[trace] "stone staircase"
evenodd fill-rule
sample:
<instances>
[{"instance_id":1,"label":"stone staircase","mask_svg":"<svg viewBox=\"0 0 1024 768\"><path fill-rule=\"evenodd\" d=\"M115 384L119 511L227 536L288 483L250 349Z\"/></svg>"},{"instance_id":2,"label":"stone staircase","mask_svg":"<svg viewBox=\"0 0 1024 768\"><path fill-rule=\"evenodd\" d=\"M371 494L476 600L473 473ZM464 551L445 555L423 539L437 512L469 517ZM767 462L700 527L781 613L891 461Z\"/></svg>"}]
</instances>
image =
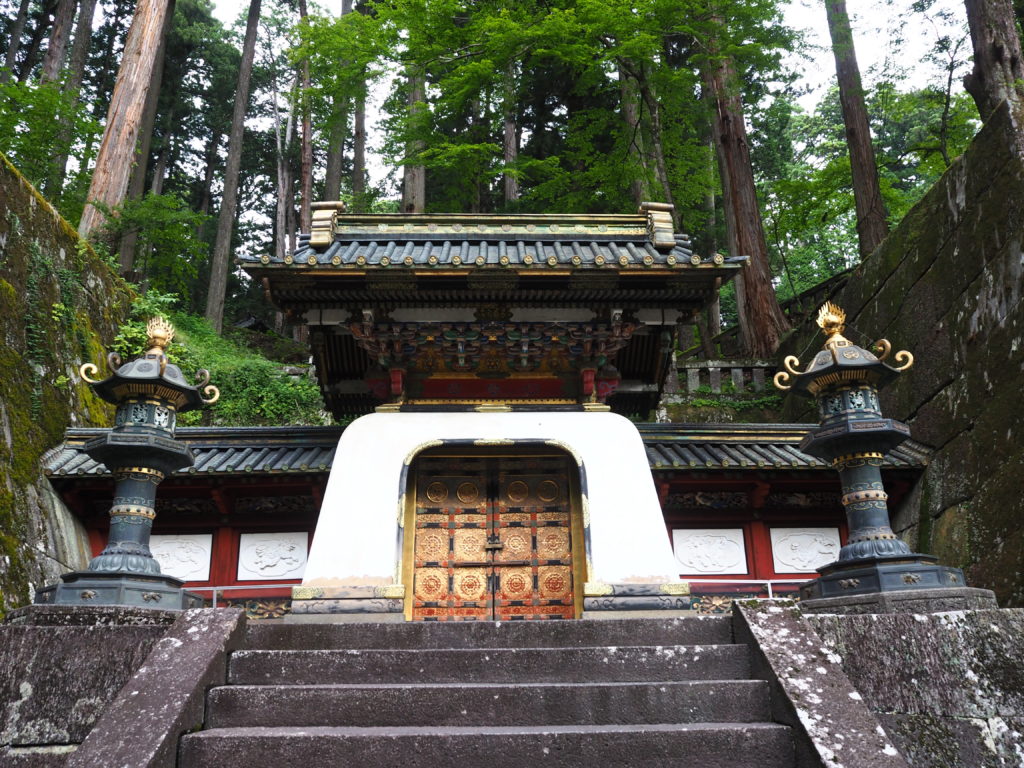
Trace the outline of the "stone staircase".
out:
<instances>
[{"instance_id":1,"label":"stone staircase","mask_svg":"<svg viewBox=\"0 0 1024 768\"><path fill-rule=\"evenodd\" d=\"M227 685L208 691L205 730L182 737L179 755L180 768L238 765L285 766L459 766L589 765L698 766L702 768L794 768L791 729L771 721L768 683L750 678L750 649L732 642L731 620L724 617L557 622L368 624L249 624L245 649L231 654Z\"/></svg>"}]
</instances>

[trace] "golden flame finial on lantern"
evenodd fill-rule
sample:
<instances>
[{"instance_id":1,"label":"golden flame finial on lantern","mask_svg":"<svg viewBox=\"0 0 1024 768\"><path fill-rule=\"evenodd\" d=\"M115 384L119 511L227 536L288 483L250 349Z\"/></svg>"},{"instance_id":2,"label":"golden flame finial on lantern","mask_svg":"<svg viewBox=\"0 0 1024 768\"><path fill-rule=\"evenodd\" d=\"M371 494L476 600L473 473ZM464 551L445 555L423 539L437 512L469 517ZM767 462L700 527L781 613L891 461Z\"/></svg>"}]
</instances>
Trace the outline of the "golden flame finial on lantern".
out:
<instances>
[{"instance_id":1,"label":"golden flame finial on lantern","mask_svg":"<svg viewBox=\"0 0 1024 768\"><path fill-rule=\"evenodd\" d=\"M149 320L147 324L147 344L150 348L147 354L159 354L164 352L170 344L174 336L174 329L172 325L162 317L154 317Z\"/></svg>"},{"instance_id":2,"label":"golden flame finial on lantern","mask_svg":"<svg viewBox=\"0 0 1024 768\"><path fill-rule=\"evenodd\" d=\"M827 336L833 336L842 333L845 327L846 312L828 300L820 309L818 314L817 323Z\"/></svg>"}]
</instances>

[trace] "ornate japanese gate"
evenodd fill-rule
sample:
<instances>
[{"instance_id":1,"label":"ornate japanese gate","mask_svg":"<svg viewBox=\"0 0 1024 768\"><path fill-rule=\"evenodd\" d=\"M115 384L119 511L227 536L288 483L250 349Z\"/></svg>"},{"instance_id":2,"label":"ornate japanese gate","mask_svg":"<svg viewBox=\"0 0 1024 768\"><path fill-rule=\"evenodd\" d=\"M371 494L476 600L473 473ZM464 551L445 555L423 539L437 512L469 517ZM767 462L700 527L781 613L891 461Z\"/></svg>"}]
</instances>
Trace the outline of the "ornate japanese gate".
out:
<instances>
[{"instance_id":1,"label":"ornate japanese gate","mask_svg":"<svg viewBox=\"0 0 1024 768\"><path fill-rule=\"evenodd\" d=\"M414 505L406 531L412 533L412 620L504 620L574 618L577 614L573 567L573 549L580 551L578 522L573 521L574 492L567 459L561 456L482 457L423 457L416 464Z\"/></svg>"}]
</instances>

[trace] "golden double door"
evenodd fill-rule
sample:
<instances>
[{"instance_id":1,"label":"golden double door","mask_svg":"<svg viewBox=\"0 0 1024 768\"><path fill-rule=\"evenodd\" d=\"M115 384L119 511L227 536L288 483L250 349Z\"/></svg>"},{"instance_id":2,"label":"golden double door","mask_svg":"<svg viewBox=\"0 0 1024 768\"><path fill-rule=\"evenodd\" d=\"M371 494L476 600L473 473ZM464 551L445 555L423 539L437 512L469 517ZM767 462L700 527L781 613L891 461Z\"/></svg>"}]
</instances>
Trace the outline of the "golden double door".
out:
<instances>
[{"instance_id":1,"label":"golden double door","mask_svg":"<svg viewBox=\"0 0 1024 768\"><path fill-rule=\"evenodd\" d=\"M576 616L573 582L573 559L572 490L567 459L560 456L527 456L519 457L422 457L417 463L413 530L411 619L440 621L546 619L572 618Z\"/></svg>"}]
</instances>

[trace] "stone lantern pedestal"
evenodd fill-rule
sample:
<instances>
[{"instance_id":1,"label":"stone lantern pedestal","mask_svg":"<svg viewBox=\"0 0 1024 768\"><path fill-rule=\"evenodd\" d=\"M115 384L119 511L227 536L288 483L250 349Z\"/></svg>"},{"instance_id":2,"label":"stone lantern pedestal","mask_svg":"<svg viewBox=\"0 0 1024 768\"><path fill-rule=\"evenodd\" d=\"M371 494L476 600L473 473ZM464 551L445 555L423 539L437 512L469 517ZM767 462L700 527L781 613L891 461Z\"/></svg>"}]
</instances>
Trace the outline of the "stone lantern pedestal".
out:
<instances>
[{"instance_id":1,"label":"stone lantern pedestal","mask_svg":"<svg viewBox=\"0 0 1024 768\"><path fill-rule=\"evenodd\" d=\"M843 612L887 612L895 610L943 610L996 607L993 592L967 588L961 569L938 564L935 556L913 552L892 530L880 469L885 455L909 436L909 428L903 423L882 416L877 391L913 365L913 357L906 351L895 353L896 368L886 364L892 346L884 339L874 344L879 356L843 338L845 312L829 302L819 312L818 323L828 337L824 347L803 372L796 369L798 358L786 357L783 370L775 375L775 386L817 399L821 421L799 444L803 452L829 462L839 472L842 489L842 502L848 521L848 539L837 560L818 569L819 578L800 587L801 603L804 609Z\"/></svg>"},{"instance_id":2,"label":"stone lantern pedestal","mask_svg":"<svg viewBox=\"0 0 1024 768\"><path fill-rule=\"evenodd\" d=\"M83 449L92 458L108 466L115 479L115 494L110 513L110 532L106 548L90 562L87 570L62 574L60 582L37 590L36 603L60 605L115 605L177 610L203 605L200 597L182 590L183 581L162 573L149 548L157 487L168 474L193 464L194 459L187 446L176 441L174 433L177 414L215 402L220 395L216 388L208 385L209 373L199 372L204 393L213 396L204 400L196 387L189 385L178 367L168 362L164 351L173 336L173 328L160 318L149 321L149 352L124 366L115 353L107 358L113 375L100 382L88 378L97 368L89 363L80 370L99 397L117 406L114 429L88 442Z\"/></svg>"}]
</instances>

